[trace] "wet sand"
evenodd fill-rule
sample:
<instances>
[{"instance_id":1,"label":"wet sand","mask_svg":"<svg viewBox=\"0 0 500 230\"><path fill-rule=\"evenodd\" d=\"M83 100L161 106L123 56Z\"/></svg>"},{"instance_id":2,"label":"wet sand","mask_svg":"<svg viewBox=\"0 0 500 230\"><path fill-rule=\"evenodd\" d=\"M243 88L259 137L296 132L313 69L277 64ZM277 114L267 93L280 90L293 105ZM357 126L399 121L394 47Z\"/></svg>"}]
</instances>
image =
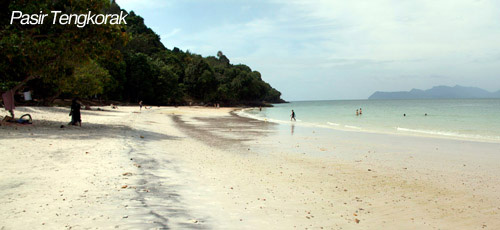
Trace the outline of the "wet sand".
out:
<instances>
[{"instance_id":1,"label":"wet sand","mask_svg":"<svg viewBox=\"0 0 500 230\"><path fill-rule=\"evenodd\" d=\"M497 166L499 144L314 129L304 127L269 123L236 116L230 109L192 108L155 108L137 113L138 108L124 107L114 111L107 106L106 111L82 111L83 127L58 128L69 120L67 108L20 108L21 112L30 112L35 120L35 126L0 127L0 149L3 165L0 170L0 229L84 229L88 228L111 229L394 229L495 229L500 227L500 197L499 193L500 171Z\"/></svg>"}]
</instances>

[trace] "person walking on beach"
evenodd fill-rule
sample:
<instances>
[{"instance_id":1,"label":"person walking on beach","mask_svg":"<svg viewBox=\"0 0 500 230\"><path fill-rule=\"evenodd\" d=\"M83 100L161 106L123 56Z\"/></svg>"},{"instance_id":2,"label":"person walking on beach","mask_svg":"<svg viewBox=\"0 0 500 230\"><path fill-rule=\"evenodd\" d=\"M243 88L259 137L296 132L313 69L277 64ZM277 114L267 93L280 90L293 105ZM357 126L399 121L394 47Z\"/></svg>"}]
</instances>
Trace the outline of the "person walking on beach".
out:
<instances>
[{"instance_id":1,"label":"person walking on beach","mask_svg":"<svg viewBox=\"0 0 500 230\"><path fill-rule=\"evenodd\" d=\"M293 121L296 121L295 115L296 117L294 110L291 110L292 114L291 112L291 122L293 118Z\"/></svg>"},{"instance_id":2,"label":"person walking on beach","mask_svg":"<svg viewBox=\"0 0 500 230\"><path fill-rule=\"evenodd\" d=\"M81 127L81 111L80 113L81 106L80 101L79 103L78 98L74 98L72 101L70 114L69 114L72 118L70 124L75 126L77 125Z\"/></svg>"},{"instance_id":3,"label":"person walking on beach","mask_svg":"<svg viewBox=\"0 0 500 230\"><path fill-rule=\"evenodd\" d=\"M141 103L143 103L142 100L139 102L140 110L141 112L143 104Z\"/></svg>"}]
</instances>

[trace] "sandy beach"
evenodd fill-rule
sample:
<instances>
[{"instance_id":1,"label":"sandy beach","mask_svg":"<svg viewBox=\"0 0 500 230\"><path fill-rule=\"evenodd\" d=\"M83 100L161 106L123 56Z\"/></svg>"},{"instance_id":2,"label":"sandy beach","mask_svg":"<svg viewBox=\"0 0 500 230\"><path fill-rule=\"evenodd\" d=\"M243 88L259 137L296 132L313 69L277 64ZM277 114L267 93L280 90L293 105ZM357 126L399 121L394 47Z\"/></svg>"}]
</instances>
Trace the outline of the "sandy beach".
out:
<instances>
[{"instance_id":1,"label":"sandy beach","mask_svg":"<svg viewBox=\"0 0 500 230\"><path fill-rule=\"evenodd\" d=\"M19 107L15 114L31 113L34 125L18 126L0 126L0 151L3 157L0 172L0 229L463 229L500 229L500 166L500 143L492 143L410 136L341 131L266 122L237 116L233 108L173 107L157 107L139 112L139 107L121 107L117 110L102 106L103 111L82 111L83 127L67 127L69 109L57 107Z\"/></svg>"}]
</instances>

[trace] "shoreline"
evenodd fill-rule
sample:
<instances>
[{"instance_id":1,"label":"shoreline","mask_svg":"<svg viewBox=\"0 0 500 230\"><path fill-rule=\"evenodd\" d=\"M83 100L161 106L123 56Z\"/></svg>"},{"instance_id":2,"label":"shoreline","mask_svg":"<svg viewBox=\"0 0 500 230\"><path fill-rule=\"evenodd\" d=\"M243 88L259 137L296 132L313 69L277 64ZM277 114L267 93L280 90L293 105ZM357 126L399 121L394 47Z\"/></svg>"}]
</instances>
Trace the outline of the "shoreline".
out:
<instances>
[{"instance_id":1,"label":"shoreline","mask_svg":"<svg viewBox=\"0 0 500 230\"><path fill-rule=\"evenodd\" d=\"M353 210L335 217L346 222L337 222L322 210L314 210L318 213L323 213L324 223L334 223L337 228L341 226L348 227L357 219L364 222L369 221L369 225L360 226L360 228L384 226L391 229L410 228L425 228L436 227L447 228L479 225L481 219L486 226L498 226L498 221L491 221L482 216L491 208L485 208L492 204L498 204L497 192L500 173L494 163L499 157L495 155L496 144L400 136L395 140L392 135L383 135L366 133L359 137L348 135L342 139L346 132L338 131L334 137L338 141L332 146L327 146L321 139L320 131L312 129L296 130L294 135L278 128L275 139L272 134L260 139L242 142L251 146L250 152L256 152L264 161L260 166L270 164L266 162L280 162L279 173L285 175L283 167L299 163L298 169L288 171L291 178L322 178L306 186L306 191L315 186L315 193L324 192L327 187L323 182L334 180L338 185L341 180L341 186L335 186L335 191L348 193L348 197L340 198L345 201L352 200L354 194L363 194L365 199L370 201L360 211L371 210L362 214ZM482 156L491 155L482 161L474 160L474 155L463 155L467 151L475 150L479 151L488 150ZM338 198L341 194L322 193L322 197L316 197L318 203L326 197ZM275 207L283 206L292 209L285 201L292 198L284 198ZM399 141L403 141L402 146L394 148L387 145ZM455 209L462 214L453 214L462 218L456 219L448 215ZM328 168L335 168L340 171L341 175L332 174ZM286 142L286 139L302 134L297 139ZM403 150L407 148L421 149L418 152ZM286 192L287 186L292 181L280 185ZM401 214L396 216L391 212L397 208ZM408 217L408 222L404 221L394 222L398 219ZM380 221L377 221L382 213L387 216ZM446 216L438 220L432 215ZM498 215L498 211L492 211L489 215ZM306 221L317 217L305 216ZM303 204L304 207L317 208L316 205L310 206ZM350 202L344 202L346 206L352 208ZM380 144L381 140L390 141L386 144ZM318 146L305 146L311 142ZM484 200L489 200L491 204L484 204ZM306 152L300 153L303 145ZM353 218L353 212L360 218ZM447 193L450 197L441 197ZM308 201L313 197L306 196ZM279 180L273 184L284 182ZM321 222L321 218L313 222ZM332 224L324 225L332 228ZM435 155L436 151L442 155ZM370 138L371 142L365 143Z\"/></svg>"},{"instance_id":2,"label":"shoreline","mask_svg":"<svg viewBox=\"0 0 500 230\"><path fill-rule=\"evenodd\" d=\"M326 229L352 228L356 229L379 228L389 229L470 228L494 228L500 226L500 199L499 195L500 171L495 163L500 158L495 151L497 144L337 131L323 130L298 126L294 128L237 116L233 108L167 107L155 108L137 113L137 107L122 107L118 110L102 111L82 111L83 127L59 128L59 124L68 120L67 109L41 108L20 108L35 114L33 127L0 127L0 149L4 154L4 166L0 171L1 202L0 227L7 229L40 228L92 228L149 229L153 228L196 229Z\"/></svg>"},{"instance_id":3,"label":"shoreline","mask_svg":"<svg viewBox=\"0 0 500 230\"><path fill-rule=\"evenodd\" d=\"M321 124L317 124L308 122L295 122L294 124L298 126L302 126L310 128L318 128L341 131L350 132L356 132L377 134L394 135L399 135L411 137L423 137L440 139L451 140L466 141L486 143L500 143L500 139L487 136L483 136L477 137L471 135L465 134L444 133L442 134L437 133L433 133L434 131L421 130L415 129L411 129L399 127L394 127L395 131L369 130L351 126L347 125L343 125L343 129L340 125ZM239 111L237 115L248 118L266 122L272 122L278 124L287 125L292 123L290 121L270 119L260 117L245 113L245 110L254 110L257 108L239 108L234 111Z\"/></svg>"}]
</instances>

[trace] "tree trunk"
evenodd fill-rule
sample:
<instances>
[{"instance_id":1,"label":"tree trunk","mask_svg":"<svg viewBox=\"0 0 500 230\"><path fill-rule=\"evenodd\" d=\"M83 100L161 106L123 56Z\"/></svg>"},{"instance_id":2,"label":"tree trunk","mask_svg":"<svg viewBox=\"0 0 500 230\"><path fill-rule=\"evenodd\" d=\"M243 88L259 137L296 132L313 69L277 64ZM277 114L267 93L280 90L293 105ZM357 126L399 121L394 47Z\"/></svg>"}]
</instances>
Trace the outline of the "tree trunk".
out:
<instances>
[{"instance_id":1,"label":"tree trunk","mask_svg":"<svg viewBox=\"0 0 500 230\"><path fill-rule=\"evenodd\" d=\"M43 104L48 105L49 105L53 103L56 98L57 100L57 97L59 97L61 93L61 91L58 91L56 94L48 98L47 99L46 101L44 100L46 103Z\"/></svg>"},{"instance_id":2,"label":"tree trunk","mask_svg":"<svg viewBox=\"0 0 500 230\"><path fill-rule=\"evenodd\" d=\"M31 75L31 76L26 77L24 80L17 85L12 88L11 91L12 89L14 96L16 92L29 81L38 77L39 76L35 76Z\"/></svg>"}]
</instances>

